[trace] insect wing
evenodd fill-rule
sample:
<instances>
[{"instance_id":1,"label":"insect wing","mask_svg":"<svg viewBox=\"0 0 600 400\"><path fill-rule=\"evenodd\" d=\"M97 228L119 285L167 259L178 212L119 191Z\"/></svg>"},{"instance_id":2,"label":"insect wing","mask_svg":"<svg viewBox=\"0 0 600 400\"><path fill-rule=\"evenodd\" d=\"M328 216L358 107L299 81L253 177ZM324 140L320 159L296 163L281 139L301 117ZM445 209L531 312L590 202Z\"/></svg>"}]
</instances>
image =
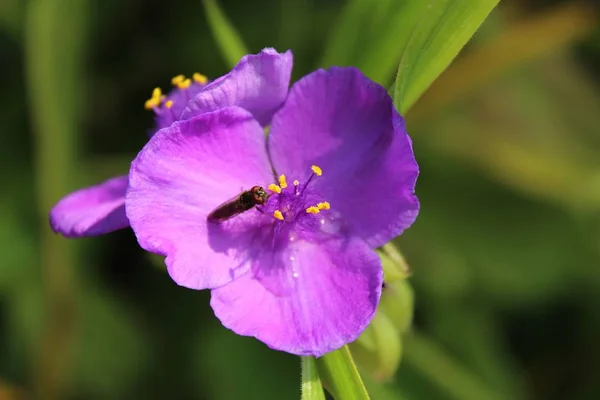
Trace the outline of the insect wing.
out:
<instances>
[{"instance_id":1,"label":"insect wing","mask_svg":"<svg viewBox=\"0 0 600 400\"><path fill-rule=\"evenodd\" d=\"M207 218L209 221L216 222L223 222L245 211L243 207L241 207L239 200L240 196L239 194L226 201L221 204L210 213Z\"/></svg>"}]
</instances>

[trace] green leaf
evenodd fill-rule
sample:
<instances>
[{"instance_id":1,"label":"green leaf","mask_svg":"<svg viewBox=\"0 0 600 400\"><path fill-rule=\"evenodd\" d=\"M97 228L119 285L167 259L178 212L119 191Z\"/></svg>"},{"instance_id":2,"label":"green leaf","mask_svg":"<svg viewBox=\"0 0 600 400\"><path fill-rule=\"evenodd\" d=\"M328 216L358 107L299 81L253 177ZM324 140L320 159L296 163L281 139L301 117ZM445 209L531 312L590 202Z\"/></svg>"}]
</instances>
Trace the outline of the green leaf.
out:
<instances>
[{"instance_id":1,"label":"green leaf","mask_svg":"<svg viewBox=\"0 0 600 400\"><path fill-rule=\"evenodd\" d=\"M416 101L429 86L444 70L457 55L462 48L473 35L492 10L498 4L499 0L431 0L419 17L412 22L414 26L399 65L394 90L394 99L396 107L401 113L405 113ZM416 3L423 0L411 0Z\"/></svg>"},{"instance_id":2,"label":"green leaf","mask_svg":"<svg viewBox=\"0 0 600 400\"><path fill-rule=\"evenodd\" d=\"M416 22L427 6L427 1L391 1L387 0L379 3L380 16L373 18L374 27L368 43L363 46L361 59L355 64L365 75L383 85L388 86L394 77L397 66L408 43L411 38L411 34ZM384 9L383 4L387 3L388 7ZM368 2L371 7L372 3Z\"/></svg>"},{"instance_id":3,"label":"green leaf","mask_svg":"<svg viewBox=\"0 0 600 400\"><path fill-rule=\"evenodd\" d=\"M323 389L318 372L316 363L314 357L301 357L301 377L302 381L301 386L301 400L325 400Z\"/></svg>"},{"instance_id":4,"label":"green leaf","mask_svg":"<svg viewBox=\"0 0 600 400\"><path fill-rule=\"evenodd\" d=\"M338 400L368 400L369 396L363 383L347 346L345 346L337 350L329 353L317 359L317 365L319 373L328 391Z\"/></svg>"},{"instance_id":5,"label":"green leaf","mask_svg":"<svg viewBox=\"0 0 600 400\"><path fill-rule=\"evenodd\" d=\"M334 65L351 65L360 39L364 19L368 16L371 9L368 1L360 0L350 0L340 14L339 18L335 24L330 37L326 46L325 46L323 58L318 66L327 67Z\"/></svg>"},{"instance_id":6,"label":"green leaf","mask_svg":"<svg viewBox=\"0 0 600 400\"><path fill-rule=\"evenodd\" d=\"M215 38L223 56L230 68L235 66L242 57L249 53L239 34L220 7L216 0L203 0L203 3L209 24Z\"/></svg>"}]
</instances>

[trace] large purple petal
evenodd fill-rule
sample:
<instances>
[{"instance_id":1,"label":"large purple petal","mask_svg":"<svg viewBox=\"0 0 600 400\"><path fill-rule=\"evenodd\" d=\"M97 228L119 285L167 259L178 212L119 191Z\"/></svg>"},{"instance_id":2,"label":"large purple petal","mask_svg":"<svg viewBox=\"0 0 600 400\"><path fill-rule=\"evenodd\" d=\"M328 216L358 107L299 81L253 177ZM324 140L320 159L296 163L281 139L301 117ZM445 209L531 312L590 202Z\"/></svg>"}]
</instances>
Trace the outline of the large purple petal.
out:
<instances>
[{"instance_id":1,"label":"large purple petal","mask_svg":"<svg viewBox=\"0 0 600 400\"><path fill-rule=\"evenodd\" d=\"M128 181L127 176L121 176L106 181L98 185L78 190L61 199L51 210L49 218L52 229L66 237L80 237L101 235L130 226L125 213L124 202Z\"/></svg>"},{"instance_id":2,"label":"large purple petal","mask_svg":"<svg viewBox=\"0 0 600 400\"><path fill-rule=\"evenodd\" d=\"M228 283L248 269L262 231L256 227L264 218L257 218L258 210L250 210L237 217L218 225L207 222L207 215L225 201L257 184L263 185L273 179L265 148L265 136L262 128L247 111L237 107L230 107L177 122L155 134L133 162L130 174L130 184L126 200L126 209L129 220L141 246L146 250L167 256L166 262L170 276L180 285L195 289L213 288Z\"/></svg>"},{"instance_id":3,"label":"large purple petal","mask_svg":"<svg viewBox=\"0 0 600 400\"><path fill-rule=\"evenodd\" d=\"M315 180L314 186L331 204L331 213L340 215L350 227L352 233L362 238L374 247L380 246L401 233L414 222L420 205L413 191L418 173L418 168L402 117L395 111L391 99L384 88L368 79L355 68L332 68L326 71L319 70L303 78L292 87L285 104L275 115L272 122L269 139L269 148L274 166L278 173L285 173L289 179L305 179L310 172L310 166L314 164L323 168L323 176Z\"/></svg>"},{"instance_id":4,"label":"large purple petal","mask_svg":"<svg viewBox=\"0 0 600 400\"><path fill-rule=\"evenodd\" d=\"M238 106L250 111L263 127L269 124L274 112L283 104L288 91L293 63L293 56L290 50L282 54L271 48L266 48L256 55L246 55L240 61L228 74L210 83L189 102L182 115L181 119L188 119L200 114L229 106Z\"/></svg>"},{"instance_id":5,"label":"large purple petal","mask_svg":"<svg viewBox=\"0 0 600 400\"><path fill-rule=\"evenodd\" d=\"M382 271L380 260L367 244L359 239L334 238L316 244L298 240L274 252L263 252L251 271L229 284L212 291L211 305L216 315L226 327L241 335L253 336L267 344L271 348L295 354L320 356L356 339L373 317L381 293Z\"/></svg>"}]
</instances>

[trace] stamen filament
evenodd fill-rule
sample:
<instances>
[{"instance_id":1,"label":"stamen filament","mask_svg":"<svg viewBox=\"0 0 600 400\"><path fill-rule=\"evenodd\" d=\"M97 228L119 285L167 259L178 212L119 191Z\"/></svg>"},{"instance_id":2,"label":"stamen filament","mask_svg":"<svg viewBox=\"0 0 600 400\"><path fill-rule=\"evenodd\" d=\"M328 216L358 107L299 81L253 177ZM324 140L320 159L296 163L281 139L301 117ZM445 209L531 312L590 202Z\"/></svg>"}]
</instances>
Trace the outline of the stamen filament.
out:
<instances>
[{"instance_id":1,"label":"stamen filament","mask_svg":"<svg viewBox=\"0 0 600 400\"><path fill-rule=\"evenodd\" d=\"M304 185L300 194L302 194L306 188L315 176L321 176L322 174L322 169L319 167L315 165L313 165L312 164L311 169L313 172L309 177L305 184Z\"/></svg>"}]
</instances>

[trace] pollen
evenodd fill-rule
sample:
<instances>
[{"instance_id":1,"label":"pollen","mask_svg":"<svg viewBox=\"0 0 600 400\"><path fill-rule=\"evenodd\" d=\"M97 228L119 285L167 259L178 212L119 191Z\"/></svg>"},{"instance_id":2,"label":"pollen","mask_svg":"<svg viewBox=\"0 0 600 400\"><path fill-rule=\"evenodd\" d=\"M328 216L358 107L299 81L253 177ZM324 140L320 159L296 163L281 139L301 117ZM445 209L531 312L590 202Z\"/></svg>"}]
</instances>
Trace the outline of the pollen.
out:
<instances>
[{"instance_id":1,"label":"pollen","mask_svg":"<svg viewBox=\"0 0 600 400\"><path fill-rule=\"evenodd\" d=\"M178 83L177 86L180 89L187 89L191 84L191 79L186 79L181 82Z\"/></svg>"},{"instance_id":2,"label":"pollen","mask_svg":"<svg viewBox=\"0 0 600 400\"><path fill-rule=\"evenodd\" d=\"M274 218L275 218L281 221L284 220L284 217L281 211L279 210L275 210L273 213Z\"/></svg>"},{"instance_id":3,"label":"pollen","mask_svg":"<svg viewBox=\"0 0 600 400\"><path fill-rule=\"evenodd\" d=\"M174 86L178 86L180 83L184 82L186 78L185 77L183 74L181 74L172 78L171 82Z\"/></svg>"},{"instance_id":4,"label":"pollen","mask_svg":"<svg viewBox=\"0 0 600 400\"><path fill-rule=\"evenodd\" d=\"M165 102L165 107L169 109L173 106L173 101L171 100L169 100Z\"/></svg>"},{"instance_id":5,"label":"pollen","mask_svg":"<svg viewBox=\"0 0 600 400\"><path fill-rule=\"evenodd\" d=\"M208 82L208 78L206 76L199 73L194 73L193 76L193 80L198 83L202 84L206 84Z\"/></svg>"},{"instance_id":6,"label":"pollen","mask_svg":"<svg viewBox=\"0 0 600 400\"><path fill-rule=\"evenodd\" d=\"M328 202L321 202L317 204L317 208L320 210L329 210L330 208L330 203Z\"/></svg>"},{"instance_id":7,"label":"pollen","mask_svg":"<svg viewBox=\"0 0 600 400\"><path fill-rule=\"evenodd\" d=\"M280 194L281 192L281 187L275 184L270 184L267 188L271 191Z\"/></svg>"},{"instance_id":8,"label":"pollen","mask_svg":"<svg viewBox=\"0 0 600 400\"><path fill-rule=\"evenodd\" d=\"M162 100L162 93L161 89L157 87L153 90L151 98L146 101L145 103L145 107L148 111L149 110L160 105Z\"/></svg>"},{"instance_id":9,"label":"pollen","mask_svg":"<svg viewBox=\"0 0 600 400\"><path fill-rule=\"evenodd\" d=\"M317 214L321 211L320 210L317 206L311 206L306 209L306 212L310 214Z\"/></svg>"},{"instance_id":10,"label":"pollen","mask_svg":"<svg viewBox=\"0 0 600 400\"><path fill-rule=\"evenodd\" d=\"M283 174L279 176L279 185L281 189L285 189L288 185L287 184L286 176Z\"/></svg>"},{"instance_id":11,"label":"pollen","mask_svg":"<svg viewBox=\"0 0 600 400\"><path fill-rule=\"evenodd\" d=\"M321 176L322 174L322 169L319 167L315 165L313 165L312 167L311 165L311 169L317 176Z\"/></svg>"}]
</instances>

